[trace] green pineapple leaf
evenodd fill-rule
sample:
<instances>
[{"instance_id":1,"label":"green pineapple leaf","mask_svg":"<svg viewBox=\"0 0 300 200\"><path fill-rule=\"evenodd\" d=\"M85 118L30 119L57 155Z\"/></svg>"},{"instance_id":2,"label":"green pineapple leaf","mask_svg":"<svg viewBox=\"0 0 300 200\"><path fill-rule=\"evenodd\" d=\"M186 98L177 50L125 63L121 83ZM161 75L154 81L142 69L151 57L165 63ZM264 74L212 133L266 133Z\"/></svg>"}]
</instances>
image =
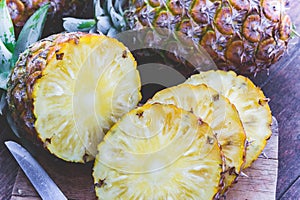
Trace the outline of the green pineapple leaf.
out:
<instances>
[{"instance_id":1,"label":"green pineapple leaf","mask_svg":"<svg viewBox=\"0 0 300 200\"><path fill-rule=\"evenodd\" d=\"M104 10L101 6L101 4L100 0L95 0L94 3L95 16L98 18L100 16L104 16L106 15L105 8Z\"/></svg>"},{"instance_id":2,"label":"green pineapple leaf","mask_svg":"<svg viewBox=\"0 0 300 200\"><path fill-rule=\"evenodd\" d=\"M10 70L12 55L15 45L15 38L13 25L5 0L0 0L0 88L5 90L6 88L6 83L8 71ZM4 106L0 106L0 114L2 109L2 107ZM3 91L0 91L0 95L2 95Z\"/></svg>"},{"instance_id":3,"label":"green pineapple leaf","mask_svg":"<svg viewBox=\"0 0 300 200\"><path fill-rule=\"evenodd\" d=\"M8 50L12 53L13 53L15 45L15 37L13 24L11 18L6 4L6 0L0 0L0 39Z\"/></svg>"},{"instance_id":4,"label":"green pineapple leaf","mask_svg":"<svg viewBox=\"0 0 300 200\"><path fill-rule=\"evenodd\" d=\"M64 21L63 24L64 29L69 32L79 31L86 32L93 28L95 25L96 24L96 20L92 19L80 19L69 17L63 18Z\"/></svg>"},{"instance_id":5,"label":"green pineapple leaf","mask_svg":"<svg viewBox=\"0 0 300 200\"><path fill-rule=\"evenodd\" d=\"M20 53L24 51L29 45L35 42L40 39L50 4L46 4L35 12L28 20L25 24L18 38L17 42L15 42L15 37L13 25L9 12L7 8L5 0L0 0L0 114L2 114L3 110L7 103L6 100L6 93L8 77L11 70L18 58Z\"/></svg>"},{"instance_id":6,"label":"green pineapple leaf","mask_svg":"<svg viewBox=\"0 0 300 200\"><path fill-rule=\"evenodd\" d=\"M119 5L121 5L122 4L115 3L115 5L114 5L112 0L107 0L106 2L105 0L105 5L107 9L107 10L110 14L111 18L111 20L115 29L120 30L126 25L125 23L125 19L123 17L121 13L124 11L120 10L122 11L119 11Z\"/></svg>"},{"instance_id":7,"label":"green pineapple leaf","mask_svg":"<svg viewBox=\"0 0 300 200\"><path fill-rule=\"evenodd\" d=\"M20 54L21 53L30 45L40 39L43 29L47 15L47 14L50 4L46 4L37 10L28 20L25 24L20 33L18 40L17 39L15 50L13 56L13 62L14 64L17 60Z\"/></svg>"},{"instance_id":8,"label":"green pineapple leaf","mask_svg":"<svg viewBox=\"0 0 300 200\"><path fill-rule=\"evenodd\" d=\"M9 73L10 72L2 72L0 75L0 88L6 90L7 88L7 84Z\"/></svg>"},{"instance_id":9,"label":"green pineapple leaf","mask_svg":"<svg viewBox=\"0 0 300 200\"><path fill-rule=\"evenodd\" d=\"M0 81L0 115L2 115L2 112L4 108L6 105L6 95L7 83L8 75L11 64L12 53L8 50L1 40L0 41Z\"/></svg>"},{"instance_id":10,"label":"green pineapple leaf","mask_svg":"<svg viewBox=\"0 0 300 200\"><path fill-rule=\"evenodd\" d=\"M6 72L10 70L12 54L7 48L4 43L0 40L0 74L4 72Z\"/></svg>"},{"instance_id":11,"label":"green pineapple leaf","mask_svg":"<svg viewBox=\"0 0 300 200\"><path fill-rule=\"evenodd\" d=\"M291 39L298 37L300 37L300 35L296 30L296 25L294 24L292 24L292 32L290 36Z\"/></svg>"}]
</instances>

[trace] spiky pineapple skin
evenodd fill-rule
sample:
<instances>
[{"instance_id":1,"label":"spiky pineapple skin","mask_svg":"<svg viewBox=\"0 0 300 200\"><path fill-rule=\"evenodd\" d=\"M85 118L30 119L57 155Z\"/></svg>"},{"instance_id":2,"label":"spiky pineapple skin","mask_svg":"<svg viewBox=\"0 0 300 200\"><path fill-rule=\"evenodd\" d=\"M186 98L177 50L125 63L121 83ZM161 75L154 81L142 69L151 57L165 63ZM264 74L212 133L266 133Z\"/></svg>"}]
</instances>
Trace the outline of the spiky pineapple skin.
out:
<instances>
[{"instance_id":1,"label":"spiky pineapple skin","mask_svg":"<svg viewBox=\"0 0 300 200\"><path fill-rule=\"evenodd\" d=\"M29 0L25 1L21 0L6 0L11 17L15 27L15 31L18 36L21 29L24 25L28 18L39 8L44 5L48 3L50 4L50 8L48 12L48 18L46 22L45 31L44 35L48 35L62 31L62 17L67 16L88 17L92 9L92 1L68 0Z\"/></svg>"},{"instance_id":2,"label":"spiky pineapple skin","mask_svg":"<svg viewBox=\"0 0 300 200\"><path fill-rule=\"evenodd\" d=\"M129 6L125 17L128 23L129 29L133 29L138 30L146 27L157 28L164 28L183 33L197 45L199 44L205 48L220 69L227 70L233 70L242 74L255 74L260 71L267 69L281 58L287 47L288 42L290 38L292 26L291 19L286 13L285 9L288 4L287 0L254 0L248 1L226 0L190 0L186 1L180 0L161 0L163 1L151 0L147 1L141 0L132 0Z\"/></svg>"},{"instance_id":3,"label":"spiky pineapple skin","mask_svg":"<svg viewBox=\"0 0 300 200\"><path fill-rule=\"evenodd\" d=\"M15 66L12 71L8 82L7 99L9 108L11 115L20 131L21 137L34 142L39 145L41 141L38 137L34 124L36 119L32 109L34 109L33 102L33 88L35 83L42 75L42 73L46 66L48 61L56 54L56 50L60 49L51 48L58 44L73 40L75 44L79 41L79 37L86 33L69 33L67 34L61 34L53 35L38 42L29 47L26 51L21 54Z\"/></svg>"}]
</instances>

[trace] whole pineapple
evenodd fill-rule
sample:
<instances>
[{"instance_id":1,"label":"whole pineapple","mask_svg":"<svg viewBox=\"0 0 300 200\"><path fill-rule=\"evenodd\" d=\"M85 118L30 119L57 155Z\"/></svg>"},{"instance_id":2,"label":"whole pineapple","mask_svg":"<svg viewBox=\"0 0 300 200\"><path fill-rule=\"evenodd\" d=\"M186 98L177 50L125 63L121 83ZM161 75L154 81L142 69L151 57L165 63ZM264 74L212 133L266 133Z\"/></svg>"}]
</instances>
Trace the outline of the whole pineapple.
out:
<instances>
[{"instance_id":1,"label":"whole pineapple","mask_svg":"<svg viewBox=\"0 0 300 200\"><path fill-rule=\"evenodd\" d=\"M262 70L268 69L271 65L280 59L285 51L292 31L292 25L290 17L286 14L287 0L132 0L122 5L121 1L106 0L100 13L96 8L97 27L98 31L109 33L119 32L125 30L138 30L147 27L155 30L157 28L164 28L182 33L192 40L195 45L202 45L207 51L220 69L231 70L244 74L249 73L256 73Z\"/></svg>"},{"instance_id":2,"label":"whole pineapple","mask_svg":"<svg viewBox=\"0 0 300 200\"><path fill-rule=\"evenodd\" d=\"M86 2L78 0L6 0L7 5L17 33L17 35L27 20L37 9L46 4L50 2L49 17L48 24L50 23L52 27L51 28L46 25L45 29L53 29L51 30L47 30L49 33L46 34L57 32L62 29L62 23L61 18L64 16L75 16L86 17L92 8L92 1L88 1Z\"/></svg>"}]
</instances>

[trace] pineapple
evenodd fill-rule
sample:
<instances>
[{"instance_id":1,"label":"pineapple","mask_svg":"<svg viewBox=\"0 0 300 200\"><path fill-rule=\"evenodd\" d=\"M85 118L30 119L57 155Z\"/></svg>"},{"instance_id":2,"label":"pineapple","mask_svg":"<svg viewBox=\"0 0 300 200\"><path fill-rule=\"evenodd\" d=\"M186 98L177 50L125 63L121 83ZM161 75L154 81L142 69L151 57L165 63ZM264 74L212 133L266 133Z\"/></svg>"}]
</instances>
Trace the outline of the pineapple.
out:
<instances>
[{"instance_id":1,"label":"pineapple","mask_svg":"<svg viewBox=\"0 0 300 200\"><path fill-rule=\"evenodd\" d=\"M224 183L224 192L233 182L240 172L242 164L244 163L245 143L245 133L238 113L234 105L230 103L228 99L225 98L217 92L203 84L198 85L196 86L188 84L180 84L180 85L165 89L155 94L147 103L153 103L172 104L178 107L193 113L211 127L217 139L225 158L225 167L224 172L225 176Z\"/></svg>"},{"instance_id":2,"label":"pineapple","mask_svg":"<svg viewBox=\"0 0 300 200\"><path fill-rule=\"evenodd\" d=\"M190 199L207 200L217 196L219 186L222 161L219 147L210 127L191 113L178 108L172 105L153 104L146 104L143 106L133 110L126 114L112 127L98 147L98 152L94 165L93 172L96 194L99 199Z\"/></svg>"},{"instance_id":3,"label":"pineapple","mask_svg":"<svg viewBox=\"0 0 300 200\"><path fill-rule=\"evenodd\" d=\"M61 33L44 39L30 46L20 57L10 76L7 93L9 108L17 126L24 130L23 137L41 144L52 153L63 160L75 162L86 162L92 160L96 154L98 145L104 135L117 120L124 114L135 107L141 98L140 89L141 85L139 74L136 68L136 63L132 55L124 45L116 40L103 35L80 33Z\"/></svg>"},{"instance_id":4,"label":"pineapple","mask_svg":"<svg viewBox=\"0 0 300 200\"><path fill-rule=\"evenodd\" d=\"M244 167L245 168L249 167L255 159L256 160L261 153L265 146L267 141L271 136L271 129L272 117L269 105L268 104L269 99L267 99L263 93L260 88L256 87L249 79L240 75L238 76L232 71L228 72L220 71L207 71L193 76L186 80L185 83L190 84L196 85L201 84L205 84L214 89L229 99L231 103L233 103L238 111L246 133L247 138L246 161Z\"/></svg>"},{"instance_id":5,"label":"pineapple","mask_svg":"<svg viewBox=\"0 0 300 200\"><path fill-rule=\"evenodd\" d=\"M131 0L122 6L119 0L106 0L103 7L96 9L97 29L101 32L112 35L125 30L141 30L147 27L152 29L157 33L161 33L160 29L167 29L178 35L183 34L192 41L195 46L203 46L213 59L220 69L229 70L233 70L239 73L248 74L250 73L255 74L260 71L267 69L274 63L280 59L285 51L292 31L292 24L291 19L286 12L286 8L288 5L288 0L178 0ZM66 19L64 27L71 32L77 29L73 26L69 26L70 19ZM160 47L163 46L154 40L152 46ZM179 56L183 53L179 50L174 54Z\"/></svg>"},{"instance_id":6,"label":"pineapple","mask_svg":"<svg viewBox=\"0 0 300 200\"><path fill-rule=\"evenodd\" d=\"M50 6L49 16L51 19L47 22L51 23L52 29L56 30L57 26L61 27L62 20L58 18L65 16L78 16L85 17L92 8L92 1L88 1L86 2L78 0L25 0L27 1L21 0L6 0L7 5L16 30L18 34L21 29L27 20L37 9L46 4L50 2ZM50 28L46 25L46 28Z\"/></svg>"}]
</instances>

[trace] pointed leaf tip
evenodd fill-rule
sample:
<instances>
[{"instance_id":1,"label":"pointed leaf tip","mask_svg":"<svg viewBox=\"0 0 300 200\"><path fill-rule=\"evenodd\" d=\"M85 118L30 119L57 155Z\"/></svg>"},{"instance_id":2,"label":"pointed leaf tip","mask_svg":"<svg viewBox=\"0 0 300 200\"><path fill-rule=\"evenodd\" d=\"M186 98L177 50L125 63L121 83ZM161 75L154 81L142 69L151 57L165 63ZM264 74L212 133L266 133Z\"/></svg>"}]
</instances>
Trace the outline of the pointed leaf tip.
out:
<instances>
[{"instance_id":1,"label":"pointed leaf tip","mask_svg":"<svg viewBox=\"0 0 300 200\"><path fill-rule=\"evenodd\" d=\"M11 53L13 53L15 45L15 37L13 23L9 13L9 11L7 7L6 2L5 0L0 0L0 39L6 47Z\"/></svg>"}]
</instances>

